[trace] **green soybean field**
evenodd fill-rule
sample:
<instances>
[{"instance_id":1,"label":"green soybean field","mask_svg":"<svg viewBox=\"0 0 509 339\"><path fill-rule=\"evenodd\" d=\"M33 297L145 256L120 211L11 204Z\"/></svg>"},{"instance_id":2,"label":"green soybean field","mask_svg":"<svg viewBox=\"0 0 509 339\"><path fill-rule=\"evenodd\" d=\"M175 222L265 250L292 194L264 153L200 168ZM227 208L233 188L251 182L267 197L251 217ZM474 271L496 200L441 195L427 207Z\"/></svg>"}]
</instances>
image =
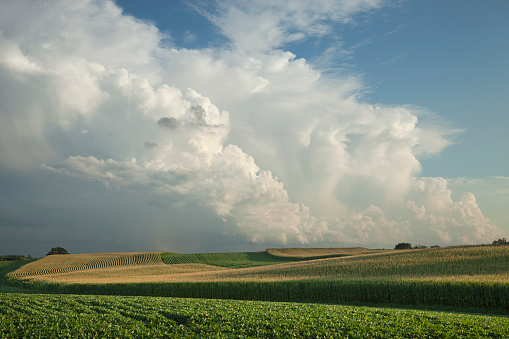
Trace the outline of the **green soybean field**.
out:
<instances>
[{"instance_id":1,"label":"green soybean field","mask_svg":"<svg viewBox=\"0 0 509 339\"><path fill-rule=\"evenodd\" d=\"M504 338L509 337L509 317L438 312L432 311L391 309L332 305L228 300L145 297L21 294L0 294L0 338L7 338L206 338Z\"/></svg>"}]
</instances>

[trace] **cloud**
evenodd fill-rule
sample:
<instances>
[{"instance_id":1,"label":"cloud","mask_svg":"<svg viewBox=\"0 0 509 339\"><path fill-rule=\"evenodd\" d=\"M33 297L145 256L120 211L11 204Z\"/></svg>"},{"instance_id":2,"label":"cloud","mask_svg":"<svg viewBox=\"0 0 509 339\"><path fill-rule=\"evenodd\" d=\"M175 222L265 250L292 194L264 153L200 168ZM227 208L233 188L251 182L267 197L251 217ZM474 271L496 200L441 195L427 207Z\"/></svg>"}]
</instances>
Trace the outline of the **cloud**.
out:
<instances>
[{"instance_id":1,"label":"cloud","mask_svg":"<svg viewBox=\"0 0 509 339\"><path fill-rule=\"evenodd\" d=\"M451 137L458 132L437 119L426 119L417 107L372 105L361 101L362 83L357 77L346 75L332 79L323 79L322 70L289 52L274 48L306 37L328 34L332 20L346 25L356 14L380 8L382 1L257 2L257 7L246 2L228 1L218 3L218 13L205 13L231 40L232 45L200 50L178 49L161 46L159 31L150 24L125 15L110 1L53 2L32 7L30 2L19 1L10 7L19 14L14 22L2 11L0 45L0 84L8 90L0 92L0 164L11 169L43 169L69 177L101 183L109 189L152 195L154 201L163 206L168 199L216 215L226 226L215 229L216 235L225 235L242 243L299 245L318 244L393 246L395 241L414 241L444 244L492 241L498 230L482 213L472 193L453 200L445 178L418 178L421 168L419 157L436 155L452 143ZM252 33L252 46L244 45ZM251 28L260 19L260 28Z\"/></svg>"},{"instance_id":2,"label":"cloud","mask_svg":"<svg viewBox=\"0 0 509 339\"><path fill-rule=\"evenodd\" d=\"M506 208L509 204L509 177L497 176L481 178L448 178L447 180L448 186L451 190L453 198L459 197L466 192L471 192L478 198L480 207L484 211L486 215L490 215L490 219L493 224L503 227L505 225L509 225L509 216L506 212Z\"/></svg>"},{"instance_id":3,"label":"cloud","mask_svg":"<svg viewBox=\"0 0 509 339\"><path fill-rule=\"evenodd\" d=\"M195 43L198 39L197 35L193 33L192 33L188 30L187 29L183 36L183 38L184 44L189 45Z\"/></svg>"},{"instance_id":4,"label":"cloud","mask_svg":"<svg viewBox=\"0 0 509 339\"><path fill-rule=\"evenodd\" d=\"M160 126L171 129L175 129L179 127L180 124L179 123L176 118L171 117L167 118L168 117L163 117L158 120L157 124Z\"/></svg>"},{"instance_id":5,"label":"cloud","mask_svg":"<svg viewBox=\"0 0 509 339\"><path fill-rule=\"evenodd\" d=\"M255 3L235 0L213 2L217 5L208 11L206 6L197 6L198 10L222 30L223 34L230 39L235 47L248 51L266 51L283 46L288 43L302 40L308 37L321 37L332 32L332 23L336 22L347 24L352 22L355 15L371 11L381 7L388 1L378 0L359 0L355 1L347 0L338 1L332 0L322 0L310 2L305 0L291 1L259 1Z\"/></svg>"}]
</instances>

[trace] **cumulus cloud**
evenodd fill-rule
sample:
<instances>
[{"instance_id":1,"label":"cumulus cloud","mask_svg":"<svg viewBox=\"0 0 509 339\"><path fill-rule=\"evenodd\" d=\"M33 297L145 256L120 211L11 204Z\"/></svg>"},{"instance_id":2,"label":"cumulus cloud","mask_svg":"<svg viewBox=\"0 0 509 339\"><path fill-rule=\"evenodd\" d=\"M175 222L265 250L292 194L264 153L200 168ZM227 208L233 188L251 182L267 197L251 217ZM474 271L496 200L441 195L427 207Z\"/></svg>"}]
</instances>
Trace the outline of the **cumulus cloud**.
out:
<instances>
[{"instance_id":1,"label":"cumulus cloud","mask_svg":"<svg viewBox=\"0 0 509 339\"><path fill-rule=\"evenodd\" d=\"M492 241L498 230L482 213L473 195L467 193L458 200L453 200L445 178L418 178L421 168L419 157L436 155L452 143L450 136L456 132L436 120L423 120L416 107L373 105L360 101L361 82L354 75L324 81L320 70L289 52L274 48L295 40L328 34L330 22L349 23L355 14L373 10L383 5L383 1L258 2L224 1L216 3L219 12L201 11L223 31L233 44L215 49L193 50L161 47L160 34L154 26L125 15L110 1L43 2L32 7L31 2L15 1L8 6L20 15L14 21L2 10L0 24L0 82L7 90L0 93L0 165L15 168L43 168L63 175L102 183L109 189L127 188L135 192L150 192L155 195L174 197L182 203L210 211L232 226L226 232L240 241L263 244L284 244L393 245L395 239L444 244ZM252 27L260 17L262 25Z\"/></svg>"},{"instance_id":2,"label":"cumulus cloud","mask_svg":"<svg viewBox=\"0 0 509 339\"><path fill-rule=\"evenodd\" d=\"M164 117L160 119L159 119L157 123L160 126L171 129L175 129L179 127L180 124L179 124L178 120L172 117L166 118L168 117Z\"/></svg>"}]
</instances>

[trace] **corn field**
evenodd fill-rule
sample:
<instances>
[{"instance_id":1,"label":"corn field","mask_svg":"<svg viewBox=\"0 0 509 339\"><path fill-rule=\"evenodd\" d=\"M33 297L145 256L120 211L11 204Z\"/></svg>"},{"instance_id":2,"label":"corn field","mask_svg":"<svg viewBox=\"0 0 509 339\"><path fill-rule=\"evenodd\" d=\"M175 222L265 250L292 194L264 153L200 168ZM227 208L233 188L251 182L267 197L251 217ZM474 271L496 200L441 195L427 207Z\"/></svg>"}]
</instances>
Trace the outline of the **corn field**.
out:
<instances>
[{"instance_id":1,"label":"corn field","mask_svg":"<svg viewBox=\"0 0 509 339\"><path fill-rule=\"evenodd\" d=\"M161 264L163 263L159 252L148 252L144 253L116 253L84 254L54 255L47 256L36 261L23 266L14 272L8 274L8 278L22 278L32 276L47 275L95 269L143 265Z\"/></svg>"},{"instance_id":2,"label":"corn field","mask_svg":"<svg viewBox=\"0 0 509 339\"><path fill-rule=\"evenodd\" d=\"M477 247L449 248L384 252L367 255L300 261L271 262L264 266L258 266L187 273L175 273L162 277L149 279L139 283L106 283L98 283L93 274L88 276L86 283L64 283L58 279L50 281L46 278L35 280L27 272L35 274L48 272L49 268L44 266L44 259L26 265L8 275L9 284L45 292L62 293L130 295L256 300L343 303L359 303L443 306L464 309L470 308L509 311L509 246L479 246ZM239 267L251 262L263 263L264 252L257 252L255 257L250 254L176 255L162 255L155 253L145 255L152 259L143 259L145 263L167 261L167 267L194 265L198 264L173 264L167 259L202 261L233 267L236 259ZM87 267L83 262L79 265L66 265L72 269ZM140 257L133 254L131 263L137 263ZM91 272L84 269L83 274ZM116 259L111 264L120 262Z\"/></svg>"}]
</instances>

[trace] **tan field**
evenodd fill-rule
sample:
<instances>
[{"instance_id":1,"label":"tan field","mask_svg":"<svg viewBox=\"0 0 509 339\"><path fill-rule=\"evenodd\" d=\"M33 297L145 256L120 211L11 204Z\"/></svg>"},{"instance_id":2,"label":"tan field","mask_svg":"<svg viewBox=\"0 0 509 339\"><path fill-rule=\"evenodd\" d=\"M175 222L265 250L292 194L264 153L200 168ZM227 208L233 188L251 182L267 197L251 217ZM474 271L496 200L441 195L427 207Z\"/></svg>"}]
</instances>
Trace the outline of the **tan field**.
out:
<instances>
[{"instance_id":1,"label":"tan field","mask_svg":"<svg viewBox=\"0 0 509 339\"><path fill-rule=\"evenodd\" d=\"M10 277L15 278L31 277L42 275L50 275L69 272L111 268L114 267L123 267L149 265L159 264L164 265L159 252L127 252L125 253L99 253L83 254L53 255L47 256L23 266L19 269L9 274Z\"/></svg>"},{"instance_id":2,"label":"tan field","mask_svg":"<svg viewBox=\"0 0 509 339\"><path fill-rule=\"evenodd\" d=\"M153 265L146 265L110 268L94 269L64 273L28 276L23 278L34 281L41 281L55 283L131 283L156 282L175 281L176 277L191 276L189 273L211 272L225 270L225 268L202 264L177 264L173 265L159 264Z\"/></svg>"}]
</instances>

